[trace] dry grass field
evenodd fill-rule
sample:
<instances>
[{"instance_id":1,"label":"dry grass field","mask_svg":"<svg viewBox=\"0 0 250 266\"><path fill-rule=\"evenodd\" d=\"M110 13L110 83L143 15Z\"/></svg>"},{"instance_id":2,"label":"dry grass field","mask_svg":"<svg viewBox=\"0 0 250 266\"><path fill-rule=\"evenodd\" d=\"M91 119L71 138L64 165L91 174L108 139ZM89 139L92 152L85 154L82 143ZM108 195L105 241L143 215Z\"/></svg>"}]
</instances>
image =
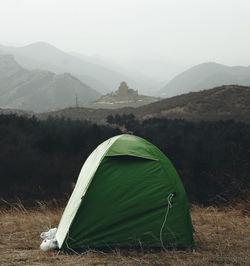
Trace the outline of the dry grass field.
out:
<instances>
[{"instance_id":1,"label":"dry grass field","mask_svg":"<svg viewBox=\"0 0 250 266\"><path fill-rule=\"evenodd\" d=\"M32 210L27 210L20 203L13 206L9 209L0 209L0 265L250 265L250 215L249 208L250 204L238 205L233 208L219 208L211 207L203 208L196 206L192 206L191 211L193 223L196 231L195 236L196 247L194 251L161 251L157 252L114 250L107 253L96 252L90 250L81 255L73 254L59 254L55 251L47 252L40 251L39 247L41 240L39 236L41 232L57 225L63 210L61 207L51 209L45 204L39 203L37 208Z\"/></svg>"}]
</instances>

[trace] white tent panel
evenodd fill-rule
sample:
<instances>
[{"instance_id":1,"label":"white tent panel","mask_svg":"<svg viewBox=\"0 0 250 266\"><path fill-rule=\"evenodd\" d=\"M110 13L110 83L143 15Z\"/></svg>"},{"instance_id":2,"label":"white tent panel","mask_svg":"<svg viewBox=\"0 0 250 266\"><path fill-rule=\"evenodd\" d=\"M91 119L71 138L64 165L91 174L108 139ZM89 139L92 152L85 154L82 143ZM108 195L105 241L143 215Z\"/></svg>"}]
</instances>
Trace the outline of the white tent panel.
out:
<instances>
[{"instance_id":1,"label":"white tent panel","mask_svg":"<svg viewBox=\"0 0 250 266\"><path fill-rule=\"evenodd\" d=\"M58 242L59 249L61 248L75 215L81 203L81 199L85 194L91 182L93 177L99 166L103 158L109 149L118 138L123 135L119 135L108 140L99 145L90 155L85 162L81 170L74 190L71 196L63 214L59 224L57 232L55 237Z\"/></svg>"}]
</instances>

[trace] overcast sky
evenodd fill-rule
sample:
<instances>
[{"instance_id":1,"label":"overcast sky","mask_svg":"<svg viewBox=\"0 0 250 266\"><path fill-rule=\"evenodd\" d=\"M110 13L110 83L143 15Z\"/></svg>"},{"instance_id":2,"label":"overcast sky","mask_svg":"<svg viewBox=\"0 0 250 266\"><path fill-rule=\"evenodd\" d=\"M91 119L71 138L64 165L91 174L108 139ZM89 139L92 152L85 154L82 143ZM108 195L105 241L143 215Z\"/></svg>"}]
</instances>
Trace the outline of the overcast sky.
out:
<instances>
[{"instance_id":1,"label":"overcast sky","mask_svg":"<svg viewBox=\"0 0 250 266\"><path fill-rule=\"evenodd\" d=\"M38 41L48 42L65 51L73 51L82 53L86 55L99 55L116 60L131 59L148 59L163 60L177 64L195 64L207 61L213 61L230 65L250 65L250 0L244 0L119 0L0 0L0 44L26 45Z\"/></svg>"}]
</instances>

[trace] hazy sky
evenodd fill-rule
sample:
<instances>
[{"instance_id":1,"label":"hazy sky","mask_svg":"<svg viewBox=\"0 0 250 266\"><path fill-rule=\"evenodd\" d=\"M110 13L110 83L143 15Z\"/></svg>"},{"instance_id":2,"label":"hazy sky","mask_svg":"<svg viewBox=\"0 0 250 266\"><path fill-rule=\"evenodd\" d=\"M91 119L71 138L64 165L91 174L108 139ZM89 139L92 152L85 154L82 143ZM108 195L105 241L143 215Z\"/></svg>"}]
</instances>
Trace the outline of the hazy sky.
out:
<instances>
[{"instance_id":1,"label":"hazy sky","mask_svg":"<svg viewBox=\"0 0 250 266\"><path fill-rule=\"evenodd\" d=\"M39 41L48 42L65 51L74 51L89 55L99 55L117 60L122 60L126 58L165 60L177 64L193 64L210 61L232 65L250 65L250 0L244 0L119 0L0 0L0 44L24 45Z\"/></svg>"}]
</instances>

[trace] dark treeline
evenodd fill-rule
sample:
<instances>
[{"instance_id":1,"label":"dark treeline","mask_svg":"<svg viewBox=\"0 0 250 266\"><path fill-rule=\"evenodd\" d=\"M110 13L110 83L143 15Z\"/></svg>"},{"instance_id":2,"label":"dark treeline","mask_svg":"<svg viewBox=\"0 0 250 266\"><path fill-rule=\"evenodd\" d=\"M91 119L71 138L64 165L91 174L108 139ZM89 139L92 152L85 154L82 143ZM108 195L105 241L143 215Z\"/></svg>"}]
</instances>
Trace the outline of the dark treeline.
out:
<instances>
[{"instance_id":1,"label":"dark treeline","mask_svg":"<svg viewBox=\"0 0 250 266\"><path fill-rule=\"evenodd\" d=\"M222 202L229 203L233 199L245 199L249 197L250 183L250 125L238 122L230 121L210 121L192 122L184 120L173 120L152 118L141 122L136 120L133 114L127 115L117 115L107 117L107 122L124 127L135 134L144 138L156 145L173 163L181 177L191 202L208 203Z\"/></svg>"},{"instance_id":2,"label":"dark treeline","mask_svg":"<svg viewBox=\"0 0 250 266\"><path fill-rule=\"evenodd\" d=\"M163 151L172 162L181 176L191 202L202 203L210 203L221 202L230 203L232 199L245 199L249 193L250 175L250 125L231 121L203 122L190 122L183 120L149 119L139 123L133 115L110 116L106 119L112 126L101 126L85 121L78 121L50 118L44 121L33 118L20 117L13 115L0 115L0 197L8 199L18 197L22 199L37 199L66 198L72 191L71 183L76 181L83 163L88 156L100 143L114 135L121 134L120 130L112 127L118 125L127 130L150 141Z\"/></svg>"},{"instance_id":3,"label":"dark treeline","mask_svg":"<svg viewBox=\"0 0 250 266\"><path fill-rule=\"evenodd\" d=\"M105 126L98 126L89 122L76 121L61 119L54 119L50 118L45 121L38 120L34 117L30 119L13 115L0 115L0 197L5 198L10 198L17 197L23 199L47 199L53 197L65 197L65 193L71 193L72 190L71 183L76 181L82 165L85 160L92 151L101 143L105 140L115 135L120 134L120 130Z\"/></svg>"}]
</instances>

